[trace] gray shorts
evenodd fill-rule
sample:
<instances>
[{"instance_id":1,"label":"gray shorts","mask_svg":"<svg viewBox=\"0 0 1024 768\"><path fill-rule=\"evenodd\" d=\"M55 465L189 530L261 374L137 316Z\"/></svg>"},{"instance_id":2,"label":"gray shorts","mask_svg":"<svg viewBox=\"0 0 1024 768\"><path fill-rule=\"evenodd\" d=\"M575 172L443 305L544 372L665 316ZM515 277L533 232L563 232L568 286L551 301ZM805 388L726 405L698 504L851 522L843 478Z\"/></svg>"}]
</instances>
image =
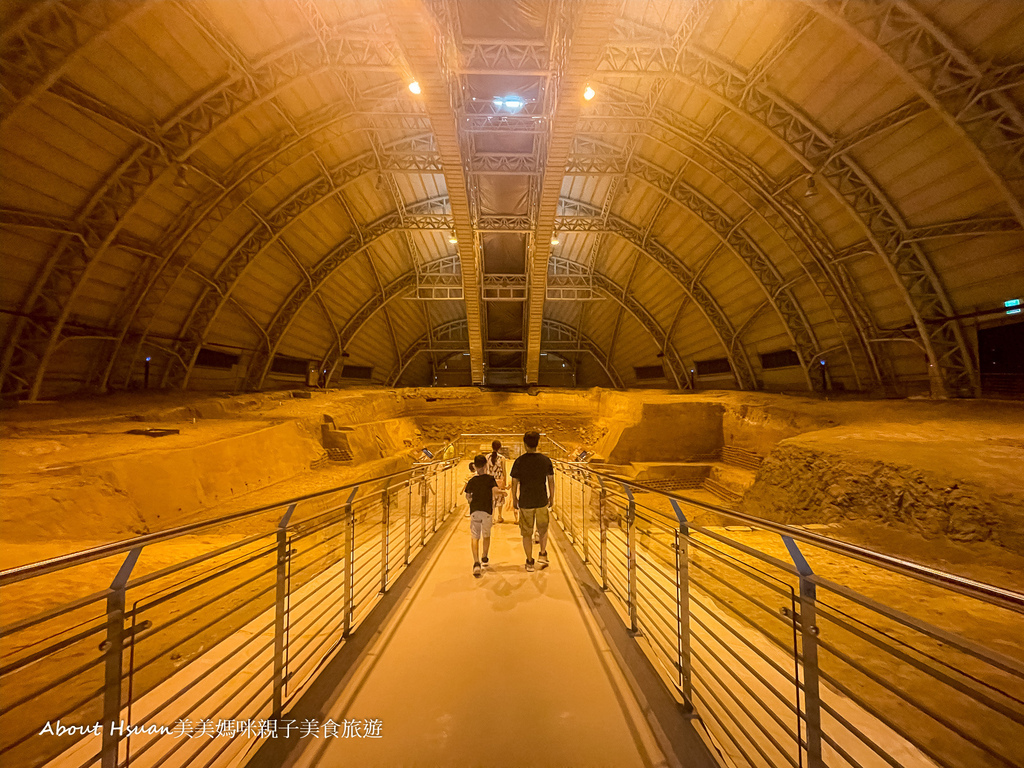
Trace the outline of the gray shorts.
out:
<instances>
[{"instance_id":1,"label":"gray shorts","mask_svg":"<svg viewBox=\"0 0 1024 768\"><path fill-rule=\"evenodd\" d=\"M470 533L472 539L478 540L482 537L489 538L491 534L492 524L492 514L481 511L475 511L471 513L470 526Z\"/></svg>"}]
</instances>

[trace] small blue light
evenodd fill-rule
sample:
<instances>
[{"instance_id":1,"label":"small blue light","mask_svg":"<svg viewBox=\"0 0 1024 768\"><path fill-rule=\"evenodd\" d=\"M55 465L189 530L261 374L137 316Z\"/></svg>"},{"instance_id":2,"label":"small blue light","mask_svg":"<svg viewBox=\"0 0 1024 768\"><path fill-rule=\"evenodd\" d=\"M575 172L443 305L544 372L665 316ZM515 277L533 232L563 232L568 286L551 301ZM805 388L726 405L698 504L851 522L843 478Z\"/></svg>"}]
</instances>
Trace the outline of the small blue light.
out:
<instances>
[{"instance_id":1,"label":"small blue light","mask_svg":"<svg viewBox=\"0 0 1024 768\"><path fill-rule=\"evenodd\" d=\"M821 362L820 360L820 365L824 366L826 363L823 359Z\"/></svg>"},{"instance_id":2,"label":"small blue light","mask_svg":"<svg viewBox=\"0 0 1024 768\"><path fill-rule=\"evenodd\" d=\"M146 357L145 360L146 362L150 362L152 358L150 357Z\"/></svg>"},{"instance_id":3,"label":"small blue light","mask_svg":"<svg viewBox=\"0 0 1024 768\"><path fill-rule=\"evenodd\" d=\"M1013 307L1019 307L1021 303L1021 299L1012 299L1004 301L1004 307L1008 308Z\"/></svg>"},{"instance_id":4,"label":"small blue light","mask_svg":"<svg viewBox=\"0 0 1024 768\"><path fill-rule=\"evenodd\" d=\"M1007 310L1006 314L1008 315L1012 315L1019 314L1022 312L1022 308L1015 308L1017 309L1013 309Z\"/></svg>"}]
</instances>

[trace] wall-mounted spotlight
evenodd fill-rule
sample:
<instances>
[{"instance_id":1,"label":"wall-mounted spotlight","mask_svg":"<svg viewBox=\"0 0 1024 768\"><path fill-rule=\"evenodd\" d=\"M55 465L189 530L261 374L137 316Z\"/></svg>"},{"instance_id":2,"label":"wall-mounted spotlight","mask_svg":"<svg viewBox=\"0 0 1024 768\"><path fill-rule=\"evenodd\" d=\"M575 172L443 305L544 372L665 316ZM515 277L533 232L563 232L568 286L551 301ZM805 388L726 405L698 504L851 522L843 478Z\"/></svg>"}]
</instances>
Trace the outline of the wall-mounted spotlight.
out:
<instances>
[{"instance_id":1,"label":"wall-mounted spotlight","mask_svg":"<svg viewBox=\"0 0 1024 768\"><path fill-rule=\"evenodd\" d=\"M451 231L448 238L448 242L452 244L457 244L458 242L457 236L455 232Z\"/></svg>"},{"instance_id":2,"label":"wall-mounted spotlight","mask_svg":"<svg viewBox=\"0 0 1024 768\"><path fill-rule=\"evenodd\" d=\"M587 101L592 100L596 96L596 92L588 83L584 90L583 94L583 98Z\"/></svg>"},{"instance_id":3,"label":"wall-mounted spotlight","mask_svg":"<svg viewBox=\"0 0 1024 768\"><path fill-rule=\"evenodd\" d=\"M420 95L422 91L421 92L421 87L418 81L412 81L408 87L410 91L415 95Z\"/></svg>"},{"instance_id":4,"label":"wall-mounted spotlight","mask_svg":"<svg viewBox=\"0 0 1024 768\"><path fill-rule=\"evenodd\" d=\"M815 180L813 176L808 178L806 192L805 190L804 197L807 198L811 198L817 196L818 192Z\"/></svg>"}]
</instances>

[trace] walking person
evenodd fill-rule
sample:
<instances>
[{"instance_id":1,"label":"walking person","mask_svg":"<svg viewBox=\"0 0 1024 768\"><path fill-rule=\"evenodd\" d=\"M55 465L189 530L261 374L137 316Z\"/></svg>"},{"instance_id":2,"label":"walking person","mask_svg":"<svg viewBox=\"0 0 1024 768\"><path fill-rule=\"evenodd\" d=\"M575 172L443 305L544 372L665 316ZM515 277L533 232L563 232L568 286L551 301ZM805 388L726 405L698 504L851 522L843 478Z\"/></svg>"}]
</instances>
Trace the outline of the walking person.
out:
<instances>
[{"instance_id":1,"label":"walking person","mask_svg":"<svg viewBox=\"0 0 1024 768\"><path fill-rule=\"evenodd\" d=\"M496 440L492 442L492 452L487 458L486 473L494 477L501 492L495 497L494 508L494 520L496 524L504 523L502 512L506 498L506 481L505 458L499 453L502 446L501 441ZM518 512L515 512L515 522L518 523Z\"/></svg>"},{"instance_id":2,"label":"walking person","mask_svg":"<svg viewBox=\"0 0 1024 768\"><path fill-rule=\"evenodd\" d=\"M553 466L550 459L538 451L540 434L532 430L524 435L525 452L516 459L510 472L513 510L518 510L520 527L526 559L526 569L529 573L535 570L535 562L532 556L533 534L535 526L538 536L539 546L537 567L546 568L549 563L547 551L547 536L549 521L549 500L553 499L554 489Z\"/></svg>"},{"instance_id":3,"label":"walking person","mask_svg":"<svg viewBox=\"0 0 1024 768\"><path fill-rule=\"evenodd\" d=\"M471 548L474 560L473 575L478 578L482 575L482 567L489 565L488 556L492 523L492 514L494 499L499 492L494 478L486 473L487 459L483 454L475 456L472 464L475 474L466 484L464 492L469 503L470 519ZM482 558L480 555L482 538Z\"/></svg>"}]
</instances>

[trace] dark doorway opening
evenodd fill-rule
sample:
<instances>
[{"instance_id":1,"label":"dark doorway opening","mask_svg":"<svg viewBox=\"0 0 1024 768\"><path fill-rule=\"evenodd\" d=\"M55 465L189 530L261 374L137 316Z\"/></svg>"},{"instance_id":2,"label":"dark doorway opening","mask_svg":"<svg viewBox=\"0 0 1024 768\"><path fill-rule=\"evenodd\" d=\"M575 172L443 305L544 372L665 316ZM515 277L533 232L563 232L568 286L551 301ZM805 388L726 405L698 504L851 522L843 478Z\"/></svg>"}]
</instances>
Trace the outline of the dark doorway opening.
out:
<instances>
[{"instance_id":1,"label":"dark doorway opening","mask_svg":"<svg viewBox=\"0 0 1024 768\"><path fill-rule=\"evenodd\" d=\"M978 330L979 357L982 396L1024 398L1024 322L981 329Z\"/></svg>"}]
</instances>

